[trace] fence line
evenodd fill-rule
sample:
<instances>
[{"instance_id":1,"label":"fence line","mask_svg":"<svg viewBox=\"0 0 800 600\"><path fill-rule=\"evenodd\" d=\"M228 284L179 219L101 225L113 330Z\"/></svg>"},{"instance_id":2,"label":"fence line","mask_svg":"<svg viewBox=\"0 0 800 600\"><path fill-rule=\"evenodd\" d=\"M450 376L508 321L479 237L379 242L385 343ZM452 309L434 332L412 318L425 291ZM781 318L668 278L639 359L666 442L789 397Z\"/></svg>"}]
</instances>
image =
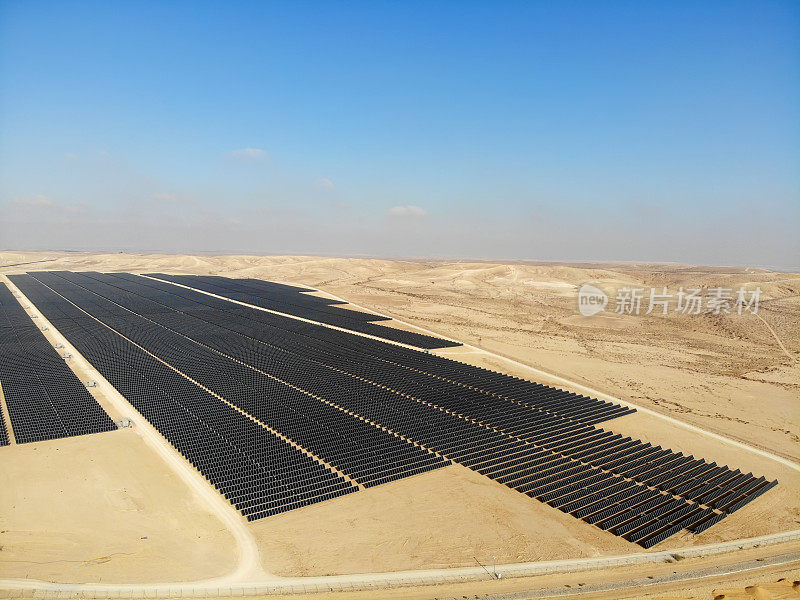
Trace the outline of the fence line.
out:
<instances>
[{"instance_id":1,"label":"fence line","mask_svg":"<svg viewBox=\"0 0 800 600\"><path fill-rule=\"evenodd\" d=\"M469 582L488 578L486 571L478 567L466 567L449 569L351 575L281 578L262 583L225 583L213 580L204 582L153 584L64 584L23 580L0 580L0 598L24 598L54 600L64 600L70 598L128 598L242 597L353 591ZM497 565L495 572L504 578L587 571L602 568L641 564L665 563L687 558L705 557L800 540L800 529L787 532L703 546L621 556Z\"/></svg>"}]
</instances>

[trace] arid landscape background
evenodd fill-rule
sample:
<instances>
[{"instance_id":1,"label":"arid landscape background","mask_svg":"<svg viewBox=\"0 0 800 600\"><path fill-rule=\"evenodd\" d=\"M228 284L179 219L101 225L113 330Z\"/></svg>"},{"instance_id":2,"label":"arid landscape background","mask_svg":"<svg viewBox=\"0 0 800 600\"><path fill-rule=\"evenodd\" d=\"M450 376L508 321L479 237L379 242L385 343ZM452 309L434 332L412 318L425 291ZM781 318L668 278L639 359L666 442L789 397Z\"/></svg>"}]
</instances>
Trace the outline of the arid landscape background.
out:
<instances>
[{"instance_id":1,"label":"arid landscape background","mask_svg":"<svg viewBox=\"0 0 800 600\"><path fill-rule=\"evenodd\" d=\"M564 388L563 382L533 374L525 364L790 459L800 458L800 274L750 269L661 265L395 260L291 256L242 256L111 254L65 252L1 252L0 274L37 270L158 271L260 278L308 285L408 323L385 322L400 327L417 326L474 346L437 350L439 354ZM225 574L235 547L221 524L199 504L189 500L166 467L148 456L138 437L125 432L124 437L66 440L6 449L1 497L1 566L5 575L67 581L106 580L152 582L154 564L159 566L158 580L188 580ZM278 575L301 576L472 566L478 561L505 563L623 554L641 550L456 465L448 468L250 524L260 549L263 570ZM701 536L677 535L666 547L705 544L796 529L800 520L798 472L639 412L608 423L608 429L779 479L780 487ZM589 281L613 295L618 287L668 288L761 287L759 314L701 315L616 315L612 310L587 318L577 312L577 287ZM26 474L44 459L50 474L46 490ZM186 547L215 549L186 562ZM105 389L92 390L113 417ZM518 365L481 352L478 348L518 361ZM71 365L84 380L91 375L77 364ZM55 503L49 518L42 522L40 515ZM80 504L87 492L95 502ZM166 519L167 530L153 525ZM107 448L95 459L92 450ZM55 531L58 543L47 542Z\"/></svg>"}]
</instances>

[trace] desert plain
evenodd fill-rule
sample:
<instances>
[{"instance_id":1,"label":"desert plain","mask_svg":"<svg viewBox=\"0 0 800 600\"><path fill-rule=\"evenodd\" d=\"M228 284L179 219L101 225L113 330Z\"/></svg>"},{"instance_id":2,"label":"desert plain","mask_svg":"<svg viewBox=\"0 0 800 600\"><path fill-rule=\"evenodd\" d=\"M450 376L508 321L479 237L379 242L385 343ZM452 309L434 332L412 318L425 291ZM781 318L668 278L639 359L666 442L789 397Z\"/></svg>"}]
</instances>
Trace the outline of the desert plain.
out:
<instances>
[{"instance_id":1,"label":"desert plain","mask_svg":"<svg viewBox=\"0 0 800 600\"><path fill-rule=\"evenodd\" d=\"M751 268L619 263L614 264L421 260L295 256L237 256L59 252L0 252L0 275L39 270L160 272L248 277L305 285L395 319L381 324L425 331L462 342L464 346L434 351L440 355L577 392L618 398L645 409L604 424L607 429L780 481L778 487L701 535L679 534L654 550L711 544L799 529L800 515L800 445L800 274ZM224 578L236 565L237 545L227 528L131 429L77 438L0 448L0 579L28 579L73 583L106 581L141 583ZM264 574L287 577L403 571L619 555L645 551L459 466L453 466L248 524ZM610 309L588 318L577 311L577 289L589 282L613 296L621 287L677 291L682 288L762 289L757 313L684 313L618 314ZM102 385L91 391L114 418L114 390ZM83 380L95 374L78 357L70 365ZM58 332L46 332L55 343Z\"/></svg>"}]
</instances>

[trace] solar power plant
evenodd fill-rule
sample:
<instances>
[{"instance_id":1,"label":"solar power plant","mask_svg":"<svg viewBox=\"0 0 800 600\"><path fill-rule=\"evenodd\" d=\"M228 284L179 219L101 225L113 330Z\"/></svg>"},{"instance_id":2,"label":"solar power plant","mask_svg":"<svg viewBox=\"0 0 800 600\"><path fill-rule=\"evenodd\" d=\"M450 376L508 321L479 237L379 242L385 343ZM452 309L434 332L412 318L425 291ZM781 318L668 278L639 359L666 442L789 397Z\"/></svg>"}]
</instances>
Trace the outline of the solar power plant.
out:
<instances>
[{"instance_id":1,"label":"solar power plant","mask_svg":"<svg viewBox=\"0 0 800 600\"><path fill-rule=\"evenodd\" d=\"M150 273L146 275L212 293L249 304L327 324L424 349L432 349L458 346L462 344L432 336L396 329L371 323L375 321L388 320L387 317L331 306L342 302L304 294L315 290L251 279L234 279L216 276L174 275L159 273Z\"/></svg>"},{"instance_id":2,"label":"solar power plant","mask_svg":"<svg viewBox=\"0 0 800 600\"><path fill-rule=\"evenodd\" d=\"M16 443L26 443L115 430L116 426L60 356L6 286L0 284L0 380ZM0 445L8 445L9 436L0 414Z\"/></svg>"},{"instance_id":3,"label":"solar power plant","mask_svg":"<svg viewBox=\"0 0 800 600\"><path fill-rule=\"evenodd\" d=\"M132 404L251 520L320 499L391 481L455 462L595 526L648 548L683 530L698 533L719 522L778 483L606 430L599 425L635 411L628 407L556 389L412 349L239 304L162 281L130 274L44 272L10 277L39 308ZM298 501L288 490L284 505L273 505L274 486L264 496L262 477L244 467L270 469L274 453L285 447L279 465L302 459L318 465L296 481L307 495L325 489ZM269 451L262 449L261 437L272 439ZM241 463L245 481L218 478L236 478ZM321 478L327 466L329 480Z\"/></svg>"}]
</instances>

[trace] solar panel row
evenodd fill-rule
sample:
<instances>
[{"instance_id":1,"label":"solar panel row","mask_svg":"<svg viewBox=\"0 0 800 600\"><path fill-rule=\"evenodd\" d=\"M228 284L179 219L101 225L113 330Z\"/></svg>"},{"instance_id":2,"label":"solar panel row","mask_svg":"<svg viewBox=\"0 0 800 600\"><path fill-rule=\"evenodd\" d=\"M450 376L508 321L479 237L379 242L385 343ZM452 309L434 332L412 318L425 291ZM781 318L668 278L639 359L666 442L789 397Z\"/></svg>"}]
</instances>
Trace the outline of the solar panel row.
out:
<instances>
[{"instance_id":1,"label":"solar panel row","mask_svg":"<svg viewBox=\"0 0 800 600\"><path fill-rule=\"evenodd\" d=\"M171 275L160 273L149 273L150 276L184 285L257 306L331 325L420 348L430 349L457 346L461 344L444 339L375 324L370 321L388 320L386 318L352 310L346 310L329 306L330 302L320 298L276 289L279 284L271 284L272 288L263 289L253 280L241 280L211 276Z\"/></svg>"},{"instance_id":2,"label":"solar panel row","mask_svg":"<svg viewBox=\"0 0 800 600\"><path fill-rule=\"evenodd\" d=\"M5 304L9 302L8 296L2 293L0 289L0 327L8 327L13 315L10 317L6 315ZM0 412L0 447L5 446L10 444L10 439L2 410ZM0 392L2 392L2 373L0 373ZM0 335L2 335L1 330L0 328ZM13 298L11 300L13 303Z\"/></svg>"},{"instance_id":3,"label":"solar panel row","mask_svg":"<svg viewBox=\"0 0 800 600\"><path fill-rule=\"evenodd\" d=\"M0 411L0 447L5 446L10 444L10 439L3 414ZM2 392L2 384L0 381L0 392Z\"/></svg>"},{"instance_id":4,"label":"solar panel row","mask_svg":"<svg viewBox=\"0 0 800 600\"><path fill-rule=\"evenodd\" d=\"M26 443L113 430L117 427L58 354L5 285L0 285L0 377L16 443ZM9 437L0 414L0 445L9 444Z\"/></svg>"}]
</instances>

